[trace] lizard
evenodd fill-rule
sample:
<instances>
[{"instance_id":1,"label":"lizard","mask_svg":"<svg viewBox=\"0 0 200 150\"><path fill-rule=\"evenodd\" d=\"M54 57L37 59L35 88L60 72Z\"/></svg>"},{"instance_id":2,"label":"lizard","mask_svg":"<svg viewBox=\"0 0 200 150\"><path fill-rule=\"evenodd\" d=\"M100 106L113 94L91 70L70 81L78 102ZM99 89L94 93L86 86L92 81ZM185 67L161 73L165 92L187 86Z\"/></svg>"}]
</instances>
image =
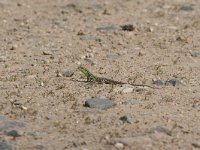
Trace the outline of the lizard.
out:
<instances>
[{"instance_id":1,"label":"lizard","mask_svg":"<svg viewBox=\"0 0 200 150\"><path fill-rule=\"evenodd\" d=\"M142 87L140 86L144 87L155 88L155 87L149 85L141 84L136 84L123 82L117 81L110 79L102 77L98 77L91 73L87 68L80 66L79 65L78 70L80 70L87 78L87 82L102 84L104 83L105 84L110 84L115 85L120 84L118 85L126 84L134 86L138 86Z\"/></svg>"}]
</instances>

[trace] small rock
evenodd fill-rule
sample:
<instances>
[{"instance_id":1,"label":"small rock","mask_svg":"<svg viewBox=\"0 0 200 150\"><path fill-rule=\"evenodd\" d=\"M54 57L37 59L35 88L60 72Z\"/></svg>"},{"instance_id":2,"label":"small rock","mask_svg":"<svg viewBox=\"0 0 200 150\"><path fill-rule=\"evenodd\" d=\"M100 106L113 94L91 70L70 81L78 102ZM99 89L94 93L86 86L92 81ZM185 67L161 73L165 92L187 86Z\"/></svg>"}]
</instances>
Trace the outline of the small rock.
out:
<instances>
[{"instance_id":1,"label":"small rock","mask_svg":"<svg viewBox=\"0 0 200 150\"><path fill-rule=\"evenodd\" d=\"M94 58L94 54L92 53L88 53L85 55L81 56L81 59L92 58Z\"/></svg>"},{"instance_id":2,"label":"small rock","mask_svg":"<svg viewBox=\"0 0 200 150\"><path fill-rule=\"evenodd\" d=\"M133 92L134 88L130 85L129 84L125 84L123 85L121 86L123 87L118 87L113 90L116 92L129 93Z\"/></svg>"},{"instance_id":3,"label":"small rock","mask_svg":"<svg viewBox=\"0 0 200 150\"><path fill-rule=\"evenodd\" d=\"M128 24L129 25L122 25L121 28L122 30L127 31L134 31L135 29L136 28L132 25Z\"/></svg>"},{"instance_id":4,"label":"small rock","mask_svg":"<svg viewBox=\"0 0 200 150\"><path fill-rule=\"evenodd\" d=\"M154 84L158 86L164 85L164 82L162 80L158 79L159 80L154 80L153 83Z\"/></svg>"},{"instance_id":5,"label":"small rock","mask_svg":"<svg viewBox=\"0 0 200 150\"><path fill-rule=\"evenodd\" d=\"M125 87L122 91L122 93L129 93L133 92L133 88L129 87Z\"/></svg>"},{"instance_id":6,"label":"small rock","mask_svg":"<svg viewBox=\"0 0 200 150\"><path fill-rule=\"evenodd\" d=\"M43 133L43 132L35 130L34 131L28 132L26 134L31 136L35 138L33 139L37 139L42 137Z\"/></svg>"},{"instance_id":7,"label":"small rock","mask_svg":"<svg viewBox=\"0 0 200 150\"><path fill-rule=\"evenodd\" d=\"M140 51L138 54L139 57L141 57L145 55L145 52L144 51Z\"/></svg>"},{"instance_id":8,"label":"small rock","mask_svg":"<svg viewBox=\"0 0 200 150\"><path fill-rule=\"evenodd\" d=\"M4 56L0 56L0 62L6 62L6 57Z\"/></svg>"},{"instance_id":9,"label":"small rock","mask_svg":"<svg viewBox=\"0 0 200 150\"><path fill-rule=\"evenodd\" d=\"M192 146L196 148L200 148L200 140L199 142L195 141L197 142L193 142L192 145Z\"/></svg>"},{"instance_id":10,"label":"small rock","mask_svg":"<svg viewBox=\"0 0 200 150\"><path fill-rule=\"evenodd\" d=\"M56 73L56 77L62 77L63 76L61 72L57 71Z\"/></svg>"},{"instance_id":11,"label":"small rock","mask_svg":"<svg viewBox=\"0 0 200 150\"><path fill-rule=\"evenodd\" d=\"M128 145L128 146L140 144L143 145L151 144L152 143L152 139L150 137L143 135L145 136L140 136L128 137L120 138L116 138L113 140L117 143L123 143L124 145Z\"/></svg>"},{"instance_id":12,"label":"small rock","mask_svg":"<svg viewBox=\"0 0 200 150\"><path fill-rule=\"evenodd\" d=\"M152 27L148 27L144 30L147 32L153 32L154 30L154 28Z\"/></svg>"},{"instance_id":13,"label":"small rock","mask_svg":"<svg viewBox=\"0 0 200 150\"><path fill-rule=\"evenodd\" d=\"M159 126L156 127L152 129L151 129L149 133L164 133L168 135L171 135L171 131L165 127Z\"/></svg>"},{"instance_id":14,"label":"small rock","mask_svg":"<svg viewBox=\"0 0 200 150\"><path fill-rule=\"evenodd\" d=\"M112 54L108 54L107 57L110 59L116 60L117 59L121 56L120 55L119 53L110 53Z\"/></svg>"},{"instance_id":15,"label":"small rock","mask_svg":"<svg viewBox=\"0 0 200 150\"><path fill-rule=\"evenodd\" d=\"M94 98L86 100L85 105L87 107L94 108L103 109L107 109L115 105L116 104L112 101L108 99L100 98Z\"/></svg>"},{"instance_id":16,"label":"small rock","mask_svg":"<svg viewBox=\"0 0 200 150\"><path fill-rule=\"evenodd\" d=\"M99 31L105 31L103 32L108 31L115 31L120 29L120 26L116 25L105 25L103 26L97 27L96 30Z\"/></svg>"},{"instance_id":17,"label":"small rock","mask_svg":"<svg viewBox=\"0 0 200 150\"><path fill-rule=\"evenodd\" d=\"M44 52L43 50L43 55L51 55L53 54L49 51L45 50Z\"/></svg>"},{"instance_id":18,"label":"small rock","mask_svg":"<svg viewBox=\"0 0 200 150\"><path fill-rule=\"evenodd\" d=\"M131 125L132 121L132 120L130 116L125 115L119 118L123 123L130 123Z\"/></svg>"},{"instance_id":19,"label":"small rock","mask_svg":"<svg viewBox=\"0 0 200 150\"><path fill-rule=\"evenodd\" d=\"M97 19L96 20L96 16L85 16L84 18L84 22L90 23L94 23Z\"/></svg>"},{"instance_id":20,"label":"small rock","mask_svg":"<svg viewBox=\"0 0 200 150\"><path fill-rule=\"evenodd\" d=\"M14 50L19 46L15 44L11 46L13 47L10 48L10 50Z\"/></svg>"},{"instance_id":21,"label":"small rock","mask_svg":"<svg viewBox=\"0 0 200 150\"><path fill-rule=\"evenodd\" d=\"M167 81L166 80L165 85L169 85L176 86L180 85L182 83L177 79L172 79Z\"/></svg>"},{"instance_id":22,"label":"small rock","mask_svg":"<svg viewBox=\"0 0 200 150\"><path fill-rule=\"evenodd\" d=\"M116 144L115 142L115 147L118 149L123 149L124 148L124 144L122 143L117 142Z\"/></svg>"},{"instance_id":23,"label":"small rock","mask_svg":"<svg viewBox=\"0 0 200 150\"><path fill-rule=\"evenodd\" d=\"M84 35L80 37L81 40L86 41L99 41L100 43L101 39L93 35Z\"/></svg>"},{"instance_id":24,"label":"small rock","mask_svg":"<svg viewBox=\"0 0 200 150\"><path fill-rule=\"evenodd\" d=\"M190 53L192 57L200 57L200 51L194 51Z\"/></svg>"},{"instance_id":25,"label":"small rock","mask_svg":"<svg viewBox=\"0 0 200 150\"><path fill-rule=\"evenodd\" d=\"M17 3L17 6L20 7L23 5L21 3Z\"/></svg>"},{"instance_id":26,"label":"small rock","mask_svg":"<svg viewBox=\"0 0 200 150\"><path fill-rule=\"evenodd\" d=\"M45 148L43 145L36 145L34 148L38 150L41 150Z\"/></svg>"},{"instance_id":27,"label":"small rock","mask_svg":"<svg viewBox=\"0 0 200 150\"><path fill-rule=\"evenodd\" d=\"M12 144L8 143L9 142L0 141L0 150L12 150L13 148Z\"/></svg>"},{"instance_id":28,"label":"small rock","mask_svg":"<svg viewBox=\"0 0 200 150\"><path fill-rule=\"evenodd\" d=\"M66 77L70 77L74 74L74 70L66 70L65 72L64 70L63 76Z\"/></svg>"},{"instance_id":29,"label":"small rock","mask_svg":"<svg viewBox=\"0 0 200 150\"><path fill-rule=\"evenodd\" d=\"M133 105L141 103L142 102L136 99L130 99L132 100L128 100L122 103L125 105Z\"/></svg>"},{"instance_id":30,"label":"small rock","mask_svg":"<svg viewBox=\"0 0 200 150\"><path fill-rule=\"evenodd\" d=\"M86 34L81 30L76 34L80 36L82 36Z\"/></svg>"},{"instance_id":31,"label":"small rock","mask_svg":"<svg viewBox=\"0 0 200 150\"><path fill-rule=\"evenodd\" d=\"M14 137L20 137L22 135L20 134L19 134L17 130L12 130L8 132L7 131L6 135Z\"/></svg>"},{"instance_id":32,"label":"small rock","mask_svg":"<svg viewBox=\"0 0 200 150\"><path fill-rule=\"evenodd\" d=\"M186 5L182 5L180 8L180 10L185 11L193 11L194 10L193 5L189 4L184 4Z\"/></svg>"},{"instance_id":33,"label":"small rock","mask_svg":"<svg viewBox=\"0 0 200 150\"><path fill-rule=\"evenodd\" d=\"M97 64L97 61L95 59L87 58L84 60L87 61L91 66L92 64L92 66Z\"/></svg>"}]
</instances>

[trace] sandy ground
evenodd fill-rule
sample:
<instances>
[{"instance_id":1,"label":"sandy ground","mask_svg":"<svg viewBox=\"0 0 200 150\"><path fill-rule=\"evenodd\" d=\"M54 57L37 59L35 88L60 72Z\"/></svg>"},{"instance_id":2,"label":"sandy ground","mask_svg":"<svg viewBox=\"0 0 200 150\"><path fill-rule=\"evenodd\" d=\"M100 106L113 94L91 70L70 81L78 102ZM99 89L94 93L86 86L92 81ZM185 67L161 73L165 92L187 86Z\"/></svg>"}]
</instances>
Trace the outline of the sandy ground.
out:
<instances>
[{"instance_id":1,"label":"sandy ground","mask_svg":"<svg viewBox=\"0 0 200 150\"><path fill-rule=\"evenodd\" d=\"M200 2L196 0L108 0L85 0L0 0L0 123L1 127L0 140L0 148L4 150L13 149L25 150L30 149L46 149L51 150L56 149L113 150L122 149L126 150L133 149L143 150L170 149L200 149L200 44ZM95 74L104 77L130 83L154 85L152 81L159 80L164 81L175 79L182 83L176 86L168 85L161 85L159 89L151 89L127 91L119 91L121 85L90 84L83 82L87 79L76 69L80 65L85 66ZM85 101L93 97L105 97L113 101L116 105L106 110L84 107ZM122 31L122 25L133 25L133 31ZM8 134L11 129L17 131L18 137ZM13 126L8 126L7 121L15 122ZM16 121L25 124L22 126L16 125Z\"/></svg>"}]
</instances>

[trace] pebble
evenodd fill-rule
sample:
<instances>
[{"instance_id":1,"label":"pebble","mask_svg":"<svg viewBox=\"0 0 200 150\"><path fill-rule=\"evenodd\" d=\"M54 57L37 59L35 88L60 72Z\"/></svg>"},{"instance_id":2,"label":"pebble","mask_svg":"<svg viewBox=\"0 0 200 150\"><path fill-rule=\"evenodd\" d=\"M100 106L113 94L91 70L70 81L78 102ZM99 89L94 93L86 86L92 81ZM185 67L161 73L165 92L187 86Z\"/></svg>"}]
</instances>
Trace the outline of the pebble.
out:
<instances>
[{"instance_id":1,"label":"pebble","mask_svg":"<svg viewBox=\"0 0 200 150\"><path fill-rule=\"evenodd\" d=\"M158 80L154 80L153 83L154 84L158 86L164 85L164 81L163 81L159 79Z\"/></svg>"},{"instance_id":2,"label":"pebble","mask_svg":"<svg viewBox=\"0 0 200 150\"><path fill-rule=\"evenodd\" d=\"M192 146L196 148L199 148L200 150L200 141L196 141L192 143Z\"/></svg>"},{"instance_id":3,"label":"pebble","mask_svg":"<svg viewBox=\"0 0 200 150\"><path fill-rule=\"evenodd\" d=\"M177 86L181 84L181 81L177 79L172 79L167 81L166 80L165 85L168 85Z\"/></svg>"},{"instance_id":4,"label":"pebble","mask_svg":"<svg viewBox=\"0 0 200 150\"><path fill-rule=\"evenodd\" d=\"M6 59L8 59L4 56L0 56L0 62L6 62Z\"/></svg>"},{"instance_id":5,"label":"pebble","mask_svg":"<svg viewBox=\"0 0 200 150\"><path fill-rule=\"evenodd\" d=\"M118 53L112 53L110 54L109 55L108 53L107 58L114 60L118 59L120 56L120 54Z\"/></svg>"},{"instance_id":6,"label":"pebble","mask_svg":"<svg viewBox=\"0 0 200 150\"><path fill-rule=\"evenodd\" d=\"M56 77L62 77L63 76L61 72L57 71L56 73Z\"/></svg>"},{"instance_id":7,"label":"pebble","mask_svg":"<svg viewBox=\"0 0 200 150\"><path fill-rule=\"evenodd\" d=\"M122 93L129 93L133 92L133 88L129 87L125 87L122 91Z\"/></svg>"},{"instance_id":8,"label":"pebble","mask_svg":"<svg viewBox=\"0 0 200 150\"><path fill-rule=\"evenodd\" d=\"M82 59L90 58L94 58L94 54L92 53L87 53L86 55L82 55L81 58Z\"/></svg>"},{"instance_id":9,"label":"pebble","mask_svg":"<svg viewBox=\"0 0 200 150\"><path fill-rule=\"evenodd\" d=\"M51 55L53 54L49 51L45 50L44 52L43 50L43 55Z\"/></svg>"},{"instance_id":10,"label":"pebble","mask_svg":"<svg viewBox=\"0 0 200 150\"><path fill-rule=\"evenodd\" d=\"M135 29L136 28L132 25L130 24L126 25L122 25L121 28L122 30L127 31L134 31Z\"/></svg>"},{"instance_id":11,"label":"pebble","mask_svg":"<svg viewBox=\"0 0 200 150\"><path fill-rule=\"evenodd\" d=\"M106 109L110 108L116 104L111 100L103 98L97 98L99 97L95 98L89 99L85 101L85 106L91 108Z\"/></svg>"},{"instance_id":12,"label":"pebble","mask_svg":"<svg viewBox=\"0 0 200 150\"><path fill-rule=\"evenodd\" d=\"M119 142L117 142L116 144L115 142L115 147L118 149L123 149L124 148L124 144Z\"/></svg>"},{"instance_id":13,"label":"pebble","mask_svg":"<svg viewBox=\"0 0 200 150\"><path fill-rule=\"evenodd\" d=\"M11 46L13 47L10 48L10 50L14 50L17 49L18 45L15 44Z\"/></svg>"},{"instance_id":14,"label":"pebble","mask_svg":"<svg viewBox=\"0 0 200 150\"><path fill-rule=\"evenodd\" d=\"M116 138L113 140L117 143L123 143L125 145L132 146L130 145L140 144L144 145L152 143L152 141L150 137L146 136L137 136L133 137L129 137L121 138Z\"/></svg>"},{"instance_id":15,"label":"pebble","mask_svg":"<svg viewBox=\"0 0 200 150\"><path fill-rule=\"evenodd\" d=\"M122 85L122 87L118 87L113 90L116 92L129 93L133 92L134 88L127 84L123 84L125 85Z\"/></svg>"},{"instance_id":16,"label":"pebble","mask_svg":"<svg viewBox=\"0 0 200 150\"><path fill-rule=\"evenodd\" d=\"M120 30L121 29L119 25L113 25L115 24L111 25L104 25L96 28L97 31L105 31L103 32L108 31L113 31Z\"/></svg>"},{"instance_id":17,"label":"pebble","mask_svg":"<svg viewBox=\"0 0 200 150\"><path fill-rule=\"evenodd\" d=\"M182 5L180 8L180 10L185 11L193 11L194 10L193 5L189 4L184 4L186 5Z\"/></svg>"},{"instance_id":18,"label":"pebble","mask_svg":"<svg viewBox=\"0 0 200 150\"><path fill-rule=\"evenodd\" d=\"M72 66L66 67L68 68L64 70L62 75L65 77L69 77L73 76L74 72L76 71L76 67L74 65L70 65Z\"/></svg>"},{"instance_id":19,"label":"pebble","mask_svg":"<svg viewBox=\"0 0 200 150\"><path fill-rule=\"evenodd\" d=\"M123 123L130 123L131 124L133 122L131 117L127 115L125 115L119 118Z\"/></svg>"},{"instance_id":20,"label":"pebble","mask_svg":"<svg viewBox=\"0 0 200 150\"><path fill-rule=\"evenodd\" d=\"M63 74L64 77L70 77L75 73L71 70L66 70Z\"/></svg>"},{"instance_id":21,"label":"pebble","mask_svg":"<svg viewBox=\"0 0 200 150\"><path fill-rule=\"evenodd\" d=\"M20 134L19 133L17 130L10 130L12 131L8 131L6 134L6 135L14 137L20 137L22 135Z\"/></svg>"},{"instance_id":22,"label":"pebble","mask_svg":"<svg viewBox=\"0 0 200 150\"><path fill-rule=\"evenodd\" d=\"M27 132L26 133L26 134L31 136L35 138L33 139L37 139L42 137L43 133L42 132L38 130L33 130L35 131Z\"/></svg>"},{"instance_id":23,"label":"pebble","mask_svg":"<svg viewBox=\"0 0 200 150\"><path fill-rule=\"evenodd\" d=\"M84 35L80 37L81 40L86 41L100 41L102 40L98 37L93 35Z\"/></svg>"},{"instance_id":24,"label":"pebble","mask_svg":"<svg viewBox=\"0 0 200 150\"><path fill-rule=\"evenodd\" d=\"M171 131L165 127L161 126L157 126L157 127L151 129L149 133L164 133L168 135L171 135Z\"/></svg>"},{"instance_id":25,"label":"pebble","mask_svg":"<svg viewBox=\"0 0 200 150\"><path fill-rule=\"evenodd\" d=\"M135 99L129 99L131 100L127 100L122 103L125 105L133 105L143 103L139 100Z\"/></svg>"},{"instance_id":26,"label":"pebble","mask_svg":"<svg viewBox=\"0 0 200 150\"><path fill-rule=\"evenodd\" d=\"M81 30L76 34L80 36L85 35L85 33Z\"/></svg>"},{"instance_id":27,"label":"pebble","mask_svg":"<svg viewBox=\"0 0 200 150\"><path fill-rule=\"evenodd\" d=\"M9 143L4 141L0 141L0 150L12 150L13 148L12 144Z\"/></svg>"},{"instance_id":28,"label":"pebble","mask_svg":"<svg viewBox=\"0 0 200 150\"><path fill-rule=\"evenodd\" d=\"M64 10L63 11L65 10L67 11L71 10L69 11L74 10L75 12L82 13L81 7L79 3L69 3L71 4L67 4L67 5L62 7ZM64 12L62 12L62 13L63 13Z\"/></svg>"},{"instance_id":29,"label":"pebble","mask_svg":"<svg viewBox=\"0 0 200 150\"><path fill-rule=\"evenodd\" d=\"M94 59L90 58L87 58L83 60L87 61L90 65L92 65L93 66L97 64L97 61Z\"/></svg>"},{"instance_id":30,"label":"pebble","mask_svg":"<svg viewBox=\"0 0 200 150\"><path fill-rule=\"evenodd\" d=\"M194 51L190 53L192 57L200 57L200 51Z\"/></svg>"}]
</instances>

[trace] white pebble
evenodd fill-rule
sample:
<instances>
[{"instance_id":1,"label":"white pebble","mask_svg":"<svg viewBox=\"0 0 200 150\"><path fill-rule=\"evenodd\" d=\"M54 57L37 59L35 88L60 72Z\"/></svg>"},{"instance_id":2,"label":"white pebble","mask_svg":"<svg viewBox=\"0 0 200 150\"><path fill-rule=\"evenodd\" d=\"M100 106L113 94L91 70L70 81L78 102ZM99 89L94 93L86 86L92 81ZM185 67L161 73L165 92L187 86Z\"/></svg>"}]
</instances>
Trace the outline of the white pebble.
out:
<instances>
[{"instance_id":1,"label":"white pebble","mask_svg":"<svg viewBox=\"0 0 200 150\"><path fill-rule=\"evenodd\" d=\"M115 143L115 147L118 149L123 149L124 148L124 144L122 143Z\"/></svg>"}]
</instances>

